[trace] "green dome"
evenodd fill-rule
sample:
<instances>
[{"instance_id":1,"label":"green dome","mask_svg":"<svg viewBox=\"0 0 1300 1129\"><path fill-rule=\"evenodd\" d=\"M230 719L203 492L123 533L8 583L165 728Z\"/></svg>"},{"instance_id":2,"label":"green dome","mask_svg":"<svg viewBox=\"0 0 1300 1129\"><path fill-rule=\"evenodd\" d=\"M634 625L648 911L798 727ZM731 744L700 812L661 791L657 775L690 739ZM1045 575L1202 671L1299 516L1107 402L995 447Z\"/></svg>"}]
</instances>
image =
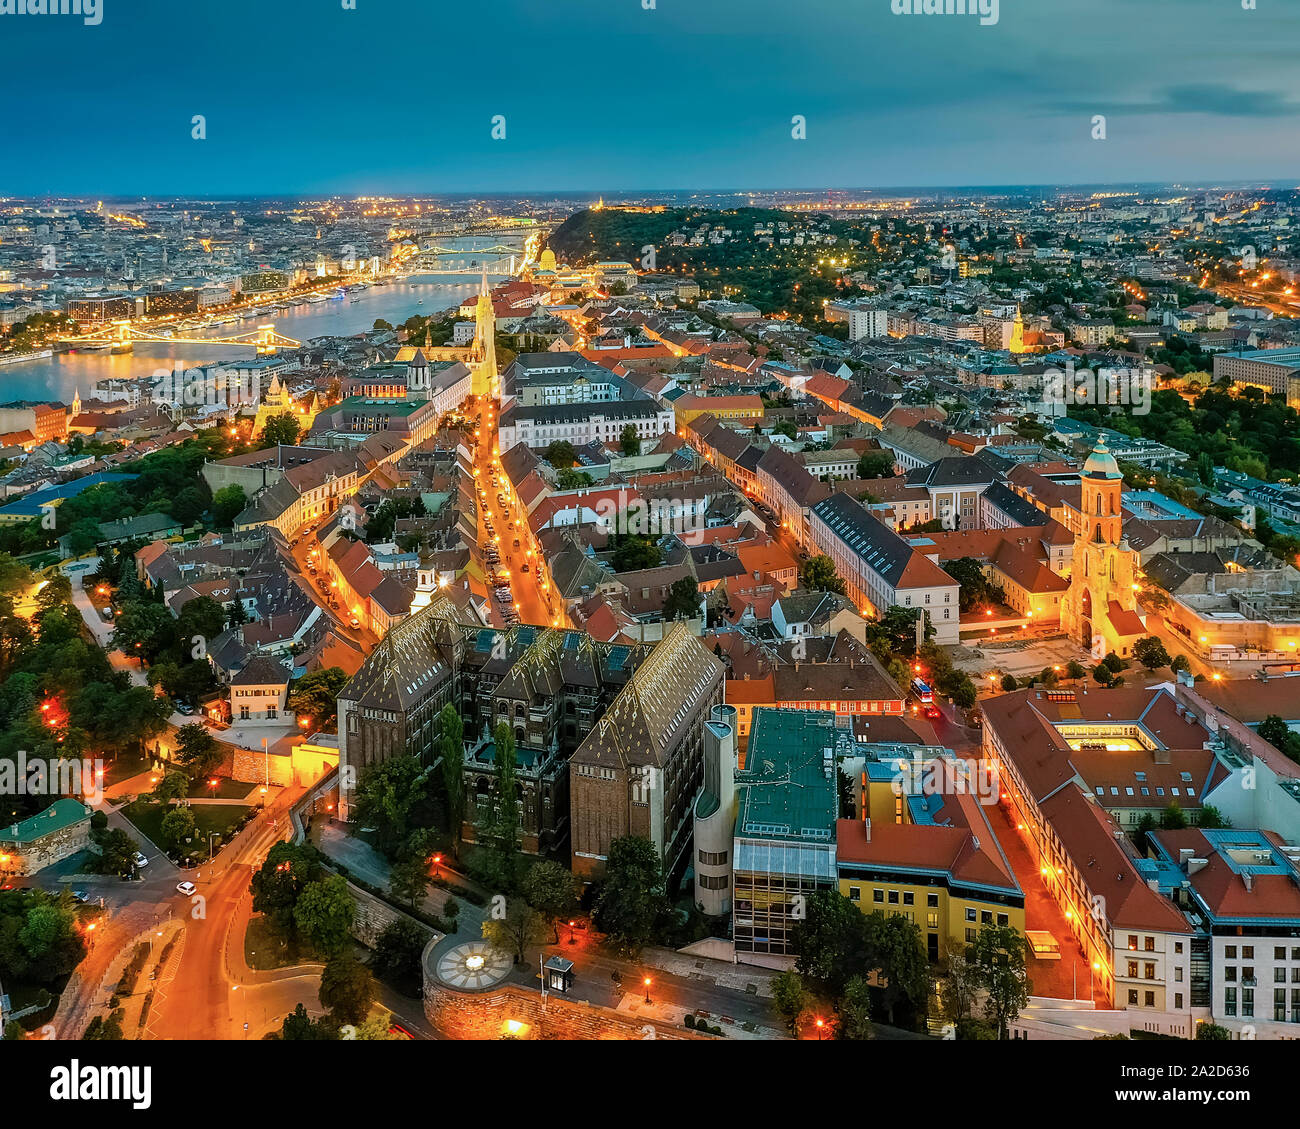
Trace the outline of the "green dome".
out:
<instances>
[{"instance_id":1,"label":"green dome","mask_svg":"<svg viewBox=\"0 0 1300 1129\"><path fill-rule=\"evenodd\" d=\"M1099 436L1098 443L1084 464L1083 470L1084 476L1092 478L1115 479L1123 478L1116 459L1107 449L1104 436Z\"/></svg>"}]
</instances>

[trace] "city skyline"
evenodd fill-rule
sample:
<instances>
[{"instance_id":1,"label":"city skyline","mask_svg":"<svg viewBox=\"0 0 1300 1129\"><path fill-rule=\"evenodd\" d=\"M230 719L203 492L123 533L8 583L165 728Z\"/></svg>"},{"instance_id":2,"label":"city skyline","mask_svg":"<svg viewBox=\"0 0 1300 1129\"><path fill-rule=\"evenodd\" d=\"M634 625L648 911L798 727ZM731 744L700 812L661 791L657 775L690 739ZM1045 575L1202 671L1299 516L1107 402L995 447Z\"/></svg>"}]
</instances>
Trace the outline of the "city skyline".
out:
<instances>
[{"instance_id":1,"label":"city skyline","mask_svg":"<svg viewBox=\"0 0 1300 1129\"><path fill-rule=\"evenodd\" d=\"M422 12L416 4L282 5L273 10L204 12L143 0L129 13L101 0L96 25L75 16L1 15L14 55L0 86L10 104L22 106L56 68L63 95L10 122L13 151L22 155L0 190L17 195L464 193L583 190L595 186L741 185L758 190L852 184L916 186L1214 182L1230 167L1234 180L1286 182L1300 172L1277 151L1276 134L1298 107L1266 72L1270 58L1280 61L1295 15L1197 0L1181 5L1158 55L1135 36L1117 43L1117 32L1163 13L1152 0L1068 0L1046 13L1003 2L992 26L976 18L895 16L889 0L847 8L837 0L812 0L794 22L775 0L721 0L699 11L667 3L573 4L561 14L518 0L498 4L499 24L486 28L472 9ZM206 62L191 71L164 54L202 43ZM242 61L252 41L258 45L259 72ZM112 128L87 130L86 106ZM194 115L203 115L206 139L192 139ZM1093 140L1098 115L1106 117L1106 140ZM505 118L505 139L491 136L497 115ZM798 115L807 138L793 140Z\"/></svg>"}]
</instances>

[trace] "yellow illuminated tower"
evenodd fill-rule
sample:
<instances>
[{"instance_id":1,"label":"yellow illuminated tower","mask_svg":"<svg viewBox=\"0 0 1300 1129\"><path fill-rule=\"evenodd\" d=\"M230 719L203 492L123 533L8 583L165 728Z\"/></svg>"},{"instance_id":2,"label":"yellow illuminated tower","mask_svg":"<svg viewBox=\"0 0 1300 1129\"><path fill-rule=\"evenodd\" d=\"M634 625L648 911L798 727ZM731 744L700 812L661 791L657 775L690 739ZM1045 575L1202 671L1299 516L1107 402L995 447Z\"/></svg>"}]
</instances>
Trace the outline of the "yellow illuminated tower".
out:
<instances>
[{"instance_id":1,"label":"yellow illuminated tower","mask_svg":"<svg viewBox=\"0 0 1300 1129\"><path fill-rule=\"evenodd\" d=\"M1017 354L1026 352L1024 341L1024 324L1021 312L1018 306L1013 326L1010 347L1010 353Z\"/></svg>"},{"instance_id":2,"label":"yellow illuminated tower","mask_svg":"<svg viewBox=\"0 0 1300 1129\"><path fill-rule=\"evenodd\" d=\"M1146 631L1137 603L1135 582L1137 557L1122 533L1122 475L1113 454L1108 451L1103 435L1082 468L1078 522L1074 523L1075 540L1071 564L1069 591L1062 607L1061 626L1098 661L1111 651L1129 658L1134 644Z\"/></svg>"},{"instance_id":3,"label":"yellow illuminated tower","mask_svg":"<svg viewBox=\"0 0 1300 1129\"><path fill-rule=\"evenodd\" d=\"M499 399L499 376L495 348L495 319L493 302L484 272L476 310L476 329L474 343L476 363L474 371L472 388L475 396Z\"/></svg>"}]
</instances>

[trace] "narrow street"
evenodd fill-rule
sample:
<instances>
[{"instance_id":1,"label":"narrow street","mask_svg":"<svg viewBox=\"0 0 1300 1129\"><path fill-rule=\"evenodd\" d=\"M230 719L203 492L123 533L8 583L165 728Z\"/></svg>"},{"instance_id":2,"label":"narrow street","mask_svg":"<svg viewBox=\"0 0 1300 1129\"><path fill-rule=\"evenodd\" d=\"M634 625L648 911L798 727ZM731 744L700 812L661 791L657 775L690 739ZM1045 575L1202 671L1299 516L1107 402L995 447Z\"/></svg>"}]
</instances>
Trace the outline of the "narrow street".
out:
<instances>
[{"instance_id":1,"label":"narrow street","mask_svg":"<svg viewBox=\"0 0 1300 1129\"><path fill-rule=\"evenodd\" d=\"M493 401L485 401L478 404L475 434L479 440L474 452L474 473L478 504L478 545L484 570L490 577L494 571L508 581L513 609L522 624L567 626L567 615L561 602L555 599L543 556L528 524L527 516L501 466L497 435L498 408ZM511 606L492 595L491 600L494 624L505 624L504 609ZM500 554L496 569L486 556L490 549Z\"/></svg>"}]
</instances>

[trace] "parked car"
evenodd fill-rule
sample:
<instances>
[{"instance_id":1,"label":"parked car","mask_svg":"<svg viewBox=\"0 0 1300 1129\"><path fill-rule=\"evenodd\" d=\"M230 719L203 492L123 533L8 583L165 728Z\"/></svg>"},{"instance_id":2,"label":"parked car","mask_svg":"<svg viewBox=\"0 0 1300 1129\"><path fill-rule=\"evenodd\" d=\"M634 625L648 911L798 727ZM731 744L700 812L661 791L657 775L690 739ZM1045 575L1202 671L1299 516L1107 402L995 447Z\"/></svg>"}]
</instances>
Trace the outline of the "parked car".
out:
<instances>
[{"instance_id":1,"label":"parked car","mask_svg":"<svg viewBox=\"0 0 1300 1129\"><path fill-rule=\"evenodd\" d=\"M183 881L176 885L176 890L187 897L195 894L197 889L193 882Z\"/></svg>"},{"instance_id":2,"label":"parked car","mask_svg":"<svg viewBox=\"0 0 1300 1129\"><path fill-rule=\"evenodd\" d=\"M86 904L89 900L89 896L87 892L83 890L72 890L72 898L79 904Z\"/></svg>"},{"instance_id":3,"label":"parked car","mask_svg":"<svg viewBox=\"0 0 1300 1129\"><path fill-rule=\"evenodd\" d=\"M136 867L146 867L149 863L149 859L142 853L138 851L133 854L133 861Z\"/></svg>"},{"instance_id":4,"label":"parked car","mask_svg":"<svg viewBox=\"0 0 1300 1129\"><path fill-rule=\"evenodd\" d=\"M521 567L521 572L526 573L530 572L530 566L525 562Z\"/></svg>"}]
</instances>

